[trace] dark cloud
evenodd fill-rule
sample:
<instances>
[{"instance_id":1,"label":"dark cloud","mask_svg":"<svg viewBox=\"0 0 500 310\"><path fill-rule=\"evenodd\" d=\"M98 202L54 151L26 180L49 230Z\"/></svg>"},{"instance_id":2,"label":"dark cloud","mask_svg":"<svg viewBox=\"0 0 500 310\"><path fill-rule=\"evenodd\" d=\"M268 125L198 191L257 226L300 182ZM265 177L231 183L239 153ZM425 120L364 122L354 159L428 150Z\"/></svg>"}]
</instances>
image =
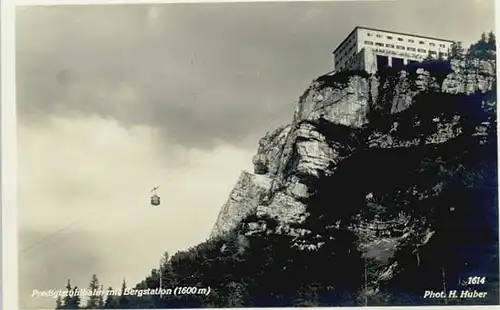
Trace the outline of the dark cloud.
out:
<instances>
[{"instance_id":1,"label":"dark cloud","mask_svg":"<svg viewBox=\"0 0 500 310\"><path fill-rule=\"evenodd\" d=\"M18 106L21 113L67 113L73 111L111 116L125 124L149 124L161 127L174 141L196 147L211 147L217 138L235 144L251 141L254 148L257 137L280 124L289 122L298 97L314 77L331 69L331 50L356 24L431 35L471 42L482 32L494 28L493 1L442 0L437 1L379 1L333 2L171 4L136 5L36 7L21 7L17 13L17 64Z\"/></svg>"}]
</instances>

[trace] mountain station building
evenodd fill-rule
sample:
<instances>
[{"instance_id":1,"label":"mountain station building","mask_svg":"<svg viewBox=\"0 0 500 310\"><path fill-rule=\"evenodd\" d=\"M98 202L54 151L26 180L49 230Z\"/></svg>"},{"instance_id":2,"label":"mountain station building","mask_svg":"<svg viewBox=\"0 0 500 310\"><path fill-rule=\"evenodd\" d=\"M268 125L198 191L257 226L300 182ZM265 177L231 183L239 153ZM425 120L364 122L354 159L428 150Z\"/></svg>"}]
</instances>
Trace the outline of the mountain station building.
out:
<instances>
[{"instance_id":1,"label":"mountain station building","mask_svg":"<svg viewBox=\"0 0 500 310\"><path fill-rule=\"evenodd\" d=\"M413 62L419 62L429 56L446 59L453 41L430 37L370 28L360 27L356 27L340 44L333 52L335 72L350 70L364 70L370 73L376 72L378 68L387 66L392 67L402 67Z\"/></svg>"}]
</instances>

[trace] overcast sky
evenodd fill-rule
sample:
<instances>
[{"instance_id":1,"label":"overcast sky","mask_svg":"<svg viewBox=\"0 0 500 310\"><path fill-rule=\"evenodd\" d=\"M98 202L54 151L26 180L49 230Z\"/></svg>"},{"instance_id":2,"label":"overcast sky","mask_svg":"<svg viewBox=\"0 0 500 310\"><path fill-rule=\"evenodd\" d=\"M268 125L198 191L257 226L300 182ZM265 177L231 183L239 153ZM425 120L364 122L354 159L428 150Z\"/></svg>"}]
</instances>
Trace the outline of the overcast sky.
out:
<instances>
[{"instance_id":1,"label":"overcast sky","mask_svg":"<svg viewBox=\"0 0 500 310\"><path fill-rule=\"evenodd\" d=\"M397 2L342 2L120 5L101 6L19 7L17 13L17 88L19 155L20 302L23 307L53 307L54 300L29 298L32 289L63 288L69 277L79 287L87 286L92 273L96 273L105 286L118 287L125 276L131 287L145 277L165 250L172 254L202 241L208 236L219 211L226 200L242 169L252 170L251 158L257 149L258 139L268 131L291 121L297 99L315 77L331 70L331 51L357 25L388 29L464 41L467 45L478 39L482 32L494 29L493 1L479 0L402 0ZM162 203L158 208L149 205L149 188L159 183Z\"/></svg>"}]
</instances>

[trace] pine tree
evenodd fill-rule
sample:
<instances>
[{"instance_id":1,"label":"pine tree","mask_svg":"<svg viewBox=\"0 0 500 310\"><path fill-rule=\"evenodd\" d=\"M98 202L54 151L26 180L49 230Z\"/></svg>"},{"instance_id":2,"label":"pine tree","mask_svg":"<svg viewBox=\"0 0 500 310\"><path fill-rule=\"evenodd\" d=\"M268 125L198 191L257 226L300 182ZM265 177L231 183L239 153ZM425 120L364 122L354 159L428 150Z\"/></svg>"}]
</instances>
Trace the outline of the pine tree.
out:
<instances>
[{"instance_id":1,"label":"pine tree","mask_svg":"<svg viewBox=\"0 0 500 310\"><path fill-rule=\"evenodd\" d=\"M492 50L496 50L496 37L495 35L491 30L488 34L488 38L487 42L488 44L488 48Z\"/></svg>"},{"instance_id":2,"label":"pine tree","mask_svg":"<svg viewBox=\"0 0 500 310\"><path fill-rule=\"evenodd\" d=\"M101 285L100 290L100 294L98 300L98 309L103 309L105 307L104 298L104 290L103 285Z\"/></svg>"},{"instance_id":3,"label":"pine tree","mask_svg":"<svg viewBox=\"0 0 500 310\"><path fill-rule=\"evenodd\" d=\"M169 259L169 255L168 252L164 252L164 253L161 259L160 260L160 268L159 272L160 272L159 276L160 280L159 287L162 288L163 288L163 283L164 285L166 279L165 275L167 271L167 267Z\"/></svg>"},{"instance_id":4,"label":"pine tree","mask_svg":"<svg viewBox=\"0 0 500 310\"><path fill-rule=\"evenodd\" d=\"M93 293L99 291L99 282L97 277L96 274L93 274L88 288L92 293L88 298L86 309L97 309L99 301L100 295L97 295Z\"/></svg>"},{"instance_id":5,"label":"pine tree","mask_svg":"<svg viewBox=\"0 0 500 310\"><path fill-rule=\"evenodd\" d=\"M488 46L486 33L484 32L483 32L480 39L475 45L475 51L476 55L475 56L481 59L487 59ZM471 50L473 50L472 47Z\"/></svg>"},{"instance_id":6,"label":"pine tree","mask_svg":"<svg viewBox=\"0 0 500 310\"><path fill-rule=\"evenodd\" d=\"M490 52L489 55L489 59L496 59L496 37L495 35L491 30L488 35L487 47Z\"/></svg>"},{"instance_id":7,"label":"pine tree","mask_svg":"<svg viewBox=\"0 0 500 310\"><path fill-rule=\"evenodd\" d=\"M483 32L479 41L471 45L469 49L467 54L468 58L480 59L481 60L495 59L496 55L495 51L496 47L496 39L494 33L491 31L488 35L484 32Z\"/></svg>"},{"instance_id":8,"label":"pine tree","mask_svg":"<svg viewBox=\"0 0 500 310\"><path fill-rule=\"evenodd\" d=\"M111 309L115 308L115 298L113 292L112 294L113 290L111 286L110 286L107 291L107 296L104 304L104 308L107 309Z\"/></svg>"},{"instance_id":9,"label":"pine tree","mask_svg":"<svg viewBox=\"0 0 500 310\"><path fill-rule=\"evenodd\" d=\"M71 298L70 294L72 290L71 284L70 283L70 279L68 279L66 287L66 295L64 296L63 303L63 309L70 309L71 303Z\"/></svg>"},{"instance_id":10,"label":"pine tree","mask_svg":"<svg viewBox=\"0 0 500 310\"><path fill-rule=\"evenodd\" d=\"M130 301L127 295L125 295L125 292L127 288L126 284L126 280L124 279L122 283L121 294L119 300L119 305L120 309L128 309Z\"/></svg>"},{"instance_id":11,"label":"pine tree","mask_svg":"<svg viewBox=\"0 0 500 310\"><path fill-rule=\"evenodd\" d=\"M450 49L448 53L450 59L463 59L463 56L464 50L462 46L462 42L460 41L456 41L454 42L453 42Z\"/></svg>"},{"instance_id":12,"label":"pine tree","mask_svg":"<svg viewBox=\"0 0 500 310\"><path fill-rule=\"evenodd\" d=\"M62 300L60 296L58 296L56 300L56 307L55 309L57 310L64 309L63 306Z\"/></svg>"},{"instance_id":13,"label":"pine tree","mask_svg":"<svg viewBox=\"0 0 500 310\"><path fill-rule=\"evenodd\" d=\"M481 35L480 43L481 42L486 43L487 41L487 37L486 32L483 32Z\"/></svg>"},{"instance_id":14,"label":"pine tree","mask_svg":"<svg viewBox=\"0 0 500 310\"><path fill-rule=\"evenodd\" d=\"M70 305L69 309L80 309L80 307L81 299L79 294L79 290L77 286L74 286L72 290L73 295L70 300Z\"/></svg>"},{"instance_id":15,"label":"pine tree","mask_svg":"<svg viewBox=\"0 0 500 310\"><path fill-rule=\"evenodd\" d=\"M169 260L169 256L168 252L164 252L164 253L160 261L160 262L162 269L165 268Z\"/></svg>"}]
</instances>

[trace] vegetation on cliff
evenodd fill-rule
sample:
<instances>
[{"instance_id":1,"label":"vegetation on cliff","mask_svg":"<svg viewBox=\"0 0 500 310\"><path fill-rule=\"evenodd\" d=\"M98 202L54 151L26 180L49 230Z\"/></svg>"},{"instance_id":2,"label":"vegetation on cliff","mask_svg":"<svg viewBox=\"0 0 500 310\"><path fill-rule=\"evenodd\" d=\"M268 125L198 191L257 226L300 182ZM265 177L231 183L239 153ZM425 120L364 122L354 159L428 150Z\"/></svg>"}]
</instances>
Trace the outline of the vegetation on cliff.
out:
<instances>
[{"instance_id":1,"label":"vegetation on cliff","mask_svg":"<svg viewBox=\"0 0 500 310\"><path fill-rule=\"evenodd\" d=\"M85 308L167 308L296 306L415 305L428 303L469 304L498 304L498 227L496 91L456 95L432 90L415 96L411 107L396 113L379 113L376 118L360 129L326 123L314 124L330 143L348 145L355 151L330 170L335 172L312 181L314 190L307 204L309 215L304 223L290 228L308 232L300 236L283 231L278 222L270 217L250 215L228 234L205 242L169 257L165 255L160 271L155 269L134 288L145 289L187 287L202 288L183 295L107 296L106 300L92 299ZM443 291L466 290L470 288L489 292L484 299L423 299L425 290ZM494 51L494 37L484 37L462 56L488 59ZM443 74L450 69L448 61L441 61L429 67ZM58 309L73 308L80 300L69 299L58 302ZM485 277L486 281L473 287L466 284L468 277ZM325 83L345 83L344 75L330 78L322 77ZM94 277L90 286L96 287L100 284ZM248 229L257 224L266 229ZM386 80L392 73L386 71ZM122 291L127 289L124 281Z\"/></svg>"}]
</instances>

